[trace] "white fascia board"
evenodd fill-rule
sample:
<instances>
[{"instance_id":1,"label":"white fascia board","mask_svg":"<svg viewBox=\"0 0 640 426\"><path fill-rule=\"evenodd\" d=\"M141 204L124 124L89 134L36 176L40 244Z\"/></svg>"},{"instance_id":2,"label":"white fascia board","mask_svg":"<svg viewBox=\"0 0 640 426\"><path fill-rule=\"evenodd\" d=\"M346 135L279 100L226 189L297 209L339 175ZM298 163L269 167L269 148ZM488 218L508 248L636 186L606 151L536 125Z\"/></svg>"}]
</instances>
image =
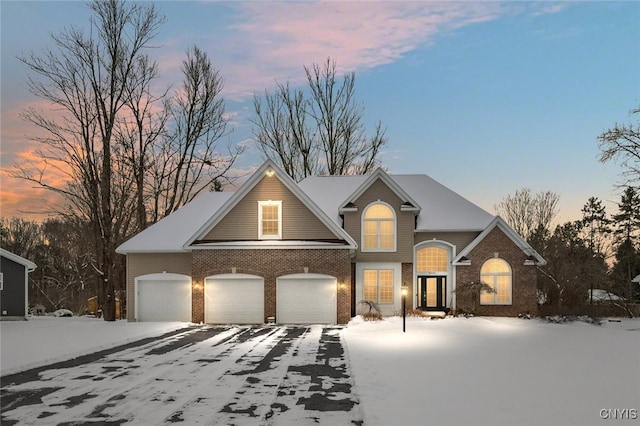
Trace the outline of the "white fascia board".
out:
<instances>
[{"instance_id":1,"label":"white fascia board","mask_svg":"<svg viewBox=\"0 0 640 426\"><path fill-rule=\"evenodd\" d=\"M453 259L453 263L456 264L476 247L495 227L499 227L525 254L536 257L537 262L535 263L539 266L543 266L546 265L546 261L503 220L500 216L496 216L488 226L466 247Z\"/></svg>"},{"instance_id":2,"label":"white fascia board","mask_svg":"<svg viewBox=\"0 0 640 426\"><path fill-rule=\"evenodd\" d=\"M274 171L279 170L275 165L272 160L267 159L235 193L191 236L187 240L183 246L185 250L201 235L213 229L244 197L260 180L264 175L269 167L272 167Z\"/></svg>"},{"instance_id":3,"label":"white fascia board","mask_svg":"<svg viewBox=\"0 0 640 426\"><path fill-rule=\"evenodd\" d=\"M424 233L447 232L480 232L484 231L485 228L459 228L461 229L453 228L445 228L437 229L435 228L431 229L427 229L422 228L414 230L414 233Z\"/></svg>"},{"instance_id":4,"label":"white fascia board","mask_svg":"<svg viewBox=\"0 0 640 426\"><path fill-rule=\"evenodd\" d=\"M330 243L289 244L277 244L273 241L265 241L267 244L259 244L256 242L236 242L214 243L207 243L196 245L191 247L192 250L231 249L271 249L269 250L278 249L344 249L355 250L355 248L349 245Z\"/></svg>"},{"instance_id":5,"label":"white fascia board","mask_svg":"<svg viewBox=\"0 0 640 426\"><path fill-rule=\"evenodd\" d=\"M145 254L162 253L176 253L180 254L183 253L187 253L191 251L190 247L178 250L174 249L169 249L165 250L161 249L155 250L157 249L144 249L128 250L124 251L120 250L116 250L117 253L125 255L130 254L137 254L141 253Z\"/></svg>"},{"instance_id":6,"label":"white fascia board","mask_svg":"<svg viewBox=\"0 0 640 426\"><path fill-rule=\"evenodd\" d=\"M212 229L244 198L246 194L258 184L265 175L269 168L274 172L272 176L278 178L306 207L310 209L321 222L337 237L345 240L349 246L357 247L355 240L326 215L300 188L291 177L283 171L271 160L267 159L225 204L188 239L183 247L186 251L199 236L204 234Z\"/></svg>"},{"instance_id":7,"label":"white fascia board","mask_svg":"<svg viewBox=\"0 0 640 426\"><path fill-rule=\"evenodd\" d=\"M0 248L0 254L4 257L26 267L27 272L33 272L37 267L37 265L31 261L15 254L4 249Z\"/></svg>"},{"instance_id":8,"label":"white fascia board","mask_svg":"<svg viewBox=\"0 0 640 426\"><path fill-rule=\"evenodd\" d=\"M340 209L344 208L349 202L353 202L365 192L377 179L381 179L402 201L411 203L418 212L422 209L417 202L389 175L381 168L379 167L351 194L339 206Z\"/></svg>"}]
</instances>

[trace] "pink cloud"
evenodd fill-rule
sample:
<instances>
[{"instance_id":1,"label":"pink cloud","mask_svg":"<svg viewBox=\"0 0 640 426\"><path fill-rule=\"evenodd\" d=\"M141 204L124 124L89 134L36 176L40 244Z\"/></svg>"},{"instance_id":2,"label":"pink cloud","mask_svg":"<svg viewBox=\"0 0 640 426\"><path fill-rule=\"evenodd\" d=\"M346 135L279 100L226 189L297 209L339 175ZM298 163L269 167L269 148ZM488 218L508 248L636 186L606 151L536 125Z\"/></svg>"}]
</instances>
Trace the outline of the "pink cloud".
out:
<instances>
[{"instance_id":1,"label":"pink cloud","mask_svg":"<svg viewBox=\"0 0 640 426\"><path fill-rule=\"evenodd\" d=\"M504 13L503 6L496 2L331 2L277 2L273 3L251 2L241 3L240 11L241 22L230 27L234 37L238 38L243 54L231 62L225 62L224 70L227 77L227 94L233 97L242 98L272 86L275 79L282 81L288 79L294 84L304 80L302 66L323 62L328 56L335 60L341 71L360 71L393 62L419 46L430 43L437 34L454 28L495 19Z\"/></svg>"}]
</instances>

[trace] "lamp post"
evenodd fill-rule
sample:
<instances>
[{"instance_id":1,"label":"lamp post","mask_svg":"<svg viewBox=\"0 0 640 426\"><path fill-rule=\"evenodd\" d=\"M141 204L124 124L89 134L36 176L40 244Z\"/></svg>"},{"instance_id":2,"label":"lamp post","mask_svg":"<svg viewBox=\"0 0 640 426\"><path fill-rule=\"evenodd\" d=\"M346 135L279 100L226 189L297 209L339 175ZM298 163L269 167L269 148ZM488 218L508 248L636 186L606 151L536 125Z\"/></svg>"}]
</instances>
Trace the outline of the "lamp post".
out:
<instances>
[{"instance_id":1,"label":"lamp post","mask_svg":"<svg viewBox=\"0 0 640 426\"><path fill-rule=\"evenodd\" d=\"M408 292L408 288L407 286L403 286L401 287L402 301L403 321L403 332L406 332L406 299Z\"/></svg>"}]
</instances>

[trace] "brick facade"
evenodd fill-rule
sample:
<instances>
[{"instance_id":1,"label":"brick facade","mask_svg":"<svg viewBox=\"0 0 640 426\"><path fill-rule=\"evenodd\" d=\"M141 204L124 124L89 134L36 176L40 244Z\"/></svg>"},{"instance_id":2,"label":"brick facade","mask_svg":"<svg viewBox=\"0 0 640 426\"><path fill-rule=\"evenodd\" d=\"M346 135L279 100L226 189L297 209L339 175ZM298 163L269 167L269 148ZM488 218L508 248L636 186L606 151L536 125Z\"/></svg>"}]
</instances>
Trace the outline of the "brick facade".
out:
<instances>
[{"instance_id":1,"label":"brick facade","mask_svg":"<svg viewBox=\"0 0 640 426\"><path fill-rule=\"evenodd\" d=\"M204 278L212 275L232 273L235 267L235 272L256 275L264 278L265 292L265 317L276 317L276 279L281 276L306 272L333 276L337 278L337 324L345 324L351 319L351 261L349 249L251 249L243 250L221 249L219 250L194 250L192 260L192 276L193 282L192 305L192 321L198 323L204 321Z\"/></svg>"},{"instance_id":2,"label":"brick facade","mask_svg":"<svg viewBox=\"0 0 640 426\"><path fill-rule=\"evenodd\" d=\"M536 280L537 276L536 267L532 265L524 265L527 256L499 227L495 227L466 257L471 261L471 265L456 267L458 285L469 282L478 282L480 278L480 270L485 261L496 256L508 262L512 270L512 305L483 305L477 304L476 314L483 315L506 316L516 316L521 313L537 314L537 295ZM472 302L470 297L457 294L456 310L470 312L472 309Z\"/></svg>"}]
</instances>

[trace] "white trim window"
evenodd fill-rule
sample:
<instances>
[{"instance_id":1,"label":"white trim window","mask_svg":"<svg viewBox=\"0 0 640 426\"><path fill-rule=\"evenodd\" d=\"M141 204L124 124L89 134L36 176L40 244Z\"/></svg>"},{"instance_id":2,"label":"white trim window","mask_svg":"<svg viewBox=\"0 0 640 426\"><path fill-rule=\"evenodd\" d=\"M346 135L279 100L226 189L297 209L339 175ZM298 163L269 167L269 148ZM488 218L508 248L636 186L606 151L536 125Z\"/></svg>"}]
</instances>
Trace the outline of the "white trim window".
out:
<instances>
[{"instance_id":1,"label":"white trim window","mask_svg":"<svg viewBox=\"0 0 640 426\"><path fill-rule=\"evenodd\" d=\"M385 203L379 201L369 205L364 211L362 217L362 252L378 252L383 251L392 252L396 252L396 216L392 207Z\"/></svg>"},{"instance_id":2,"label":"white trim window","mask_svg":"<svg viewBox=\"0 0 640 426\"><path fill-rule=\"evenodd\" d=\"M393 269L365 269L363 272L363 300L372 301L381 304L390 304L394 303L394 273Z\"/></svg>"},{"instance_id":3,"label":"white trim window","mask_svg":"<svg viewBox=\"0 0 640 426\"><path fill-rule=\"evenodd\" d=\"M484 263L481 268L480 275L481 281L490 286L494 291L492 292L482 291L480 295L480 301L481 305L512 305L512 271L510 265L504 260L500 258L491 258Z\"/></svg>"},{"instance_id":4,"label":"white trim window","mask_svg":"<svg viewBox=\"0 0 640 426\"><path fill-rule=\"evenodd\" d=\"M258 239L263 240L278 240L282 239L282 201L258 201Z\"/></svg>"}]
</instances>

